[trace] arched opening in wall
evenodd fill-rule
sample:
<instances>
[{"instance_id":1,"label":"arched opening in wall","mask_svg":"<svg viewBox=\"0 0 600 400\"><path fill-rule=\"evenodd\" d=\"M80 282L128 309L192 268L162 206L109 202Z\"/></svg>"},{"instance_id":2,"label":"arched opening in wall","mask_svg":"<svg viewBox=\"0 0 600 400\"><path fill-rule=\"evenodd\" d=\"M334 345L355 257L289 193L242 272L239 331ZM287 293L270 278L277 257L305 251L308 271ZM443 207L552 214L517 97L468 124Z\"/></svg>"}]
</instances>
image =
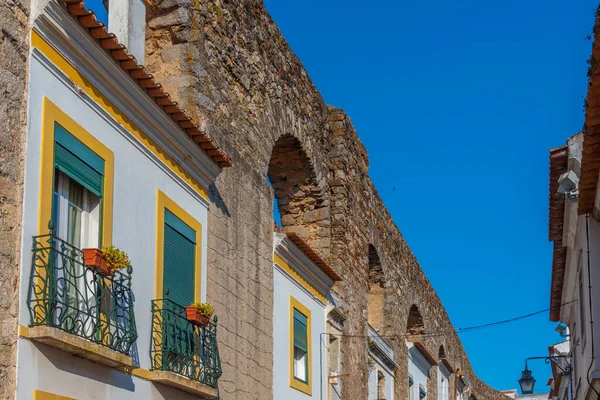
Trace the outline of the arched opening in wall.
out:
<instances>
[{"instance_id":1,"label":"arched opening in wall","mask_svg":"<svg viewBox=\"0 0 600 400\"><path fill-rule=\"evenodd\" d=\"M446 356L446 352L443 344L441 345L440 345L438 353L438 359L442 360L447 358Z\"/></svg>"},{"instance_id":2,"label":"arched opening in wall","mask_svg":"<svg viewBox=\"0 0 600 400\"><path fill-rule=\"evenodd\" d=\"M325 184L319 184L311 161L298 139L291 135L284 135L277 140L273 148L267 174L267 179L274 191L274 218L285 230L295 232L309 244L317 252L321 251L321 256L328 254L322 252L329 249L330 228L329 213L329 194Z\"/></svg>"},{"instance_id":3,"label":"arched opening in wall","mask_svg":"<svg viewBox=\"0 0 600 400\"><path fill-rule=\"evenodd\" d=\"M385 277L378 253L375 247L369 243L368 250L368 323L381 334L384 327L385 282Z\"/></svg>"},{"instance_id":4,"label":"arched opening in wall","mask_svg":"<svg viewBox=\"0 0 600 400\"><path fill-rule=\"evenodd\" d=\"M410 309L408 318L407 327L407 335L423 335L425 332L424 322L419 309L417 305L413 304Z\"/></svg>"}]
</instances>

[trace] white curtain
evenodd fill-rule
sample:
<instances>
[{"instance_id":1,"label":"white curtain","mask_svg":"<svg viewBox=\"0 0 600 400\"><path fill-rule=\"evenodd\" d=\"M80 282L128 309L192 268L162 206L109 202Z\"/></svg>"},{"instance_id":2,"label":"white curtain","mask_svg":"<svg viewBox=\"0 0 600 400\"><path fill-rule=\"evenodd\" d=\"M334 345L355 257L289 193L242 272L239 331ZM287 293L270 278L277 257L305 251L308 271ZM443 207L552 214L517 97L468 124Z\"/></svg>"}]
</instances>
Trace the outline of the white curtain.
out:
<instances>
[{"instance_id":1,"label":"white curtain","mask_svg":"<svg viewBox=\"0 0 600 400\"><path fill-rule=\"evenodd\" d=\"M299 348L294 346L294 376L299 379L305 381L307 380L306 361L307 353Z\"/></svg>"},{"instance_id":2,"label":"white curtain","mask_svg":"<svg viewBox=\"0 0 600 400\"><path fill-rule=\"evenodd\" d=\"M99 231L100 201L99 197L92 193L60 171L56 169L56 175L54 199L55 215L55 231L58 237L78 249L99 247ZM73 329L75 323L83 321L84 335L89 336L94 326L94 318L81 315L77 311L89 312L95 309L95 286L92 273L81 266L82 260L77 253L59 247L59 251L64 252L57 260L56 270L57 288L57 300L63 304L61 313L54 316L61 319L65 329Z\"/></svg>"}]
</instances>

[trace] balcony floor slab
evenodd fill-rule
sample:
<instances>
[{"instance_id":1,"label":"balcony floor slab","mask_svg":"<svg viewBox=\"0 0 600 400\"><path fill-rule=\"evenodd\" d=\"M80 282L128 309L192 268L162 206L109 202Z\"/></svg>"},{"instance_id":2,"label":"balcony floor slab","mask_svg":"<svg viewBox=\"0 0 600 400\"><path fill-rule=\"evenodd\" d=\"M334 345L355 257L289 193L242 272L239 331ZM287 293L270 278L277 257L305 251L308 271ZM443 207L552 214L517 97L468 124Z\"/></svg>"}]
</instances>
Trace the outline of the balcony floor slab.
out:
<instances>
[{"instance_id":1,"label":"balcony floor slab","mask_svg":"<svg viewBox=\"0 0 600 400\"><path fill-rule=\"evenodd\" d=\"M107 347L66 332L54 327L42 326L20 329L20 336L57 348L69 353L112 367L133 366L132 358Z\"/></svg>"},{"instance_id":2,"label":"balcony floor slab","mask_svg":"<svg viewBox=\"0 0 600 400\"><path fill-rule=\"evenodd\" d=\"M149 380L173 387L201 397L217 397L218 393L217 389L208 386L175 373L166 371L150 371Z\"/></svg>"}]
</instances>

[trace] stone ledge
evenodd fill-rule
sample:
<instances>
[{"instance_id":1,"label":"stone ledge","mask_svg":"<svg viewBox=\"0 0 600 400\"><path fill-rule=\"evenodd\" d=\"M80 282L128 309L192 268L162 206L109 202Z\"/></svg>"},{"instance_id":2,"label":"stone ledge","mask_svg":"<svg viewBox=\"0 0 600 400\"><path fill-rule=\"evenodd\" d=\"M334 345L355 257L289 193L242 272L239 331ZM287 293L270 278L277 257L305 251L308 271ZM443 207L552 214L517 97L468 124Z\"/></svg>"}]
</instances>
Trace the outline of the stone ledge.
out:
<instances>
[{"instance_id":1,"label":"stone ledge","mask_svg":"<svg viewBox=\"0 0 600 400\"><path fill-rule=\"evenodd\" d=\"M182 390L197 396L206 397L217 397L218 393L216 389L172 372L164 371L150 371L148 378L151 381L156 382Z\"/></svg>"},{"instance_id":2,"label":"stone ledge","mask_svg":"<svg viewBox=\"0 0 600 400\"><path fill-rule=\"evenodd\" d=\"M107 347L63 331L57 328L45 326L37 326L24 329L20 329L20 335L33 341L39 342L78 356L112 367L133 366L132 358Z\"/></svg>"}]
</instances>

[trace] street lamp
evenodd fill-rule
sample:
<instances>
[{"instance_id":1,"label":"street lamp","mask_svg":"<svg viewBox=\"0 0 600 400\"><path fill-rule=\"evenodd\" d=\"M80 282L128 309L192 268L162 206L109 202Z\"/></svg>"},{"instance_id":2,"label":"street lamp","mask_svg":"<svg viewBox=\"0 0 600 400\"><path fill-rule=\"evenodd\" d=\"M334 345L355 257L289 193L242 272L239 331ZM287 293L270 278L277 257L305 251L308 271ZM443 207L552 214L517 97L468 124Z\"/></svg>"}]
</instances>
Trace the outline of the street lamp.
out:
<instances>
[{"instance_id":1,"label":"street lamp","mask_svg":"<svg viewBox=\"0 0 600 400\"><path fill-rule=\"evenodd\" d=\"M552 364L556 366L560 371L560 375L565 376L569 375L569 379L571 379L571 365L562 366L559 360L565 358L569 359L569 356L562 356L558 356L544 357L530 357L525 360L525 370L522 371L521 379L518 380L521 390L522 394L533 394L534 387L536 380L533 378L532 373L528 368L527 364L527 360L533 360L542 359L548 364Z\"/></svg>"},{"instance_id":2,"label":"street lamp","mask_svg":"<svg viewBox=\"0 0 600 400\"><path fill-rule=\"evenodd\" d=\"M534 386L536 381L532 376L532 374L530 370L528 370L527 363L527 359L525 362L525 370L522 371L522 375L521 379L518 380L521 390L522 394L532 394L534 389Z\"/></svg>"}]
</instances>

